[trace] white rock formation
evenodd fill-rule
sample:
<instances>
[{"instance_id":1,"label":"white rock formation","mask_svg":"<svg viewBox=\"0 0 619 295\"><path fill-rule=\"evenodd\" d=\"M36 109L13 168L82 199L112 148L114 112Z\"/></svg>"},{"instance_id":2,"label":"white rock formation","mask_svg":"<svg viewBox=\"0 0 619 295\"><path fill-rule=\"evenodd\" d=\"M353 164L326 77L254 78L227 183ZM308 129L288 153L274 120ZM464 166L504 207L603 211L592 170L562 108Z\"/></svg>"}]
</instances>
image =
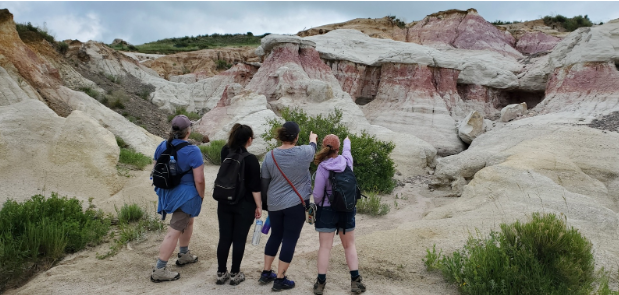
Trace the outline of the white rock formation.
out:
<instances>
[{"instance_id":1,"label":"white rock formation","mask_svg":"<svg viewBox=\"0 0 619 295\"><path fill-rule=\"evenodd\" d=\"M458 129L458 135L465 143L469 144L477 137L485 131L484 124L484 119L482 115L475 111L472 111L462 120Z\"/></svg>"},{"instance_id":2,"label":"white rock formation","mask_svg":"<svg viewBox=\"0 0 619 295\"><path fill-rule=\"evenodd\" d=\"M503 122L508 122L516 118L525 114L527 110L527 106L525 102L518 104L512 104L508 105L501 110L501 114L500 121Z\"/></svg>"},{"instance_id":3,"label":"white rock formation","mask_svg":"<svg viewBox=\"0 0 619 295\"><path fill-rule=\"evenodd\" d=\"M122 185L122 179L118 177L116 167L118 161L119 151L114 135L100 125L87 114L80 111L74 111L66 118L59 117L42 102L32 99L25 100L6 106L0 106L0 176L3 180L0 186L0 203L4 203L7 198L22 201L36 194L48 194L55 191L62 195L75 196L86 202L89 197L106 198L118 191Z\"/></svg>"}]
</instances>

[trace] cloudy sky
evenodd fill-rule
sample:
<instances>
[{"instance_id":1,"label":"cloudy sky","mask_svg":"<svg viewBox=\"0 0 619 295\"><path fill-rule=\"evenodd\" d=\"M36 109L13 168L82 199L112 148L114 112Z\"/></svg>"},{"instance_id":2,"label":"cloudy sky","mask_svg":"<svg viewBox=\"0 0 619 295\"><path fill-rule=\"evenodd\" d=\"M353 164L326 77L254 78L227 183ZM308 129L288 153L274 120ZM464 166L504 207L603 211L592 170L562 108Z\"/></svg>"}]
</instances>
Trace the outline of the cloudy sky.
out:
<instances>
[{"instance_id":1,"label":"cloudy sky","mask_svg":"<svg viewBox=\"0 0 619 295\"><path fill-rule=\"evenodd\" d=\"M570 17L576 15L588 15L591 20L597 23L619 18L619 2L505 2L501 1L479 2L464 1L460 2L52 2L0 1L0 8L8 8L13 15L16 22L30 22L35 25L44 26L59 40L76 39L83 41L94 40L110 43L115 38L121 38L136 45L165 38L220 33L241 33L252 32L256 35L267 33L295 33L306 28L345 21L356 18L377 18L389 15L394 15L408 22L423 19L426 15L443 10L476 8L482 17L489 21L500 20L506 21L538 19L546 15L559 14Z\"/></svg>"}]
</instances>

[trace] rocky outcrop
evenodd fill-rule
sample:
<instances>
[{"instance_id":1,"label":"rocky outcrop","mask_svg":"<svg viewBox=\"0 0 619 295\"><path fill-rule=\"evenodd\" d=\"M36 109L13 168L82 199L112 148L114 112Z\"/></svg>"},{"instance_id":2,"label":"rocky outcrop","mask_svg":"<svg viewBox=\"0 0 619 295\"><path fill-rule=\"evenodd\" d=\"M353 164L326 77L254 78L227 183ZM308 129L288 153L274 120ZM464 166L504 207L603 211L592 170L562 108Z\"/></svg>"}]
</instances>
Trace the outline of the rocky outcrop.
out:
<instances>
[{"instance_id":1,"label":"rocky outcrop","mask_svg":"<svg viewBox=\"0 0 619 295\"><path fill-rule=\"evenodd\" d=\"M3 68L11 70L17 78L23 80L17 85L27 93L29 98L35 96L32 89L36 90L36 98L42 101L50 108L60 116L67 117L75 110L80 110L98 122L138 151L144 154L153 154L156 145L160 142L160 138L149 133L142 128L135 125L119 114L104 106L96 100L82 92L74 91L62 85L61 72L52 64L40 56L22 42L16 31L12 16L7 10L0 10L0 54L4 57L1 64ZM3 95L7 91L5 96L9 97L14 92L15 88L3 88ZM14 101L6 99L7 103L13 103ZM39 46L49 46L47 43ZM30 86L20 86L26 83Z\"/></svg>"},{"instance_id":2,"label":"rocky outcrop","mask_svg":"<svg viewBox=\"0 0 619 295\"><path fill-rule=\"evenodd\" d=\"M560 38L556 37L540 32L529 32L521 36L517 42L515 48L519 51L524 54L533 54L552 50L561 40Z\"/></svg>"},{"instance_id":3,"label":"rocky outcrop","mask_svg":"<svg viewBox=\"0 0 619 295\"><path fill-rule=\"evenodd\" d=\"M507 32L502 32L482 18L475 9L470 9L466 11L456 10L443 11L429 15L408 29L406 41L439 48L452 48L495 51L503 55L518 58L522 57L522 54L513 48L515 41L514 37Z\"/></svg>"},{"instance_id":4,"label":"rocky outcrop","mask_svg":"<svg viewBox=\"0 0 619 295\"><path fill-rule=\"evenodd\" d=\"M101 126L86 113L75 110L66 118L59 117L43 103L33 99L25 99L23 101L0 107L0 176L3 180L0 186L0 203L4 203L9 198L19 201L25 200L33 195L54 192L64 195L75 196L85 202L90 198L106 198L118 191L122 185L122 180L118 177L116 167L119 155L119 149L113 134Z\"/></svg>"},{"instance_id":5,"label":"rocky outcrop","mask_svg":"<svg viewBox=\"0 0 619 295\"><path fill-rule=\"evenodd\" d=\"M471 142L485 131L484 124L484 118L477 111L473 111L463 119L458 128L458 135L465 143L470 144Z\"/></svg>"},{"instance_id":6,"label":"rocky outcrop","mask_svg":"<svg viewBox=\"0 0 619 295\"><path fill-rule=\"evenodd\" d=\"M173 76L183 75L192 73L205 78L212 77L227 69L226 65L232 65L242 62L258 62L259 58L255 55L253 47L224 47L216 49L207 49L195 51L179 53L162 56L153 60L148 60L143 62L146 66L155 71L162 77L168 79Z\"/></svg>"},{"instance_id":7,"label":"rocky outcrop","mask_svg":"<svg viewBox=\"0 0 619 295\"><path fill-rule=\"evenodd\" d=\"M157 54L150 54L135 52L129 52L121 51L121 53L134 59L142 63L147 61L151 61L162 57L164 57L167 55Z\"/></svg>"},{"instance_id":8,"label":"rocky outcrop","mask_svg":"<svg viewBox=\"0 0 619 295\"><path fill-rule=\"evenodd\" d=\"M516 118L525 114L527 110L527 105L526 103L522 103L520 104L512 104L508 105L501 110L501 114L500 121L503 122L508 122Z\"/></svg>"},{"instance_id":9,"label":"rocky outcrop","mask_svg":"<svg viewBox=\"0 0 619 295\"><path fill-rule=\"evenodd\" d=\"M373 38L390 39L401 41L406 41L406 28L399 28L394 21L394 20L387 16L387 17L373 19L369 18L359 18L344 22L319 26L298 32L296 36L306 37L325 34L331 31L339 29L351 29L359 31ZM405 26L410 26L415 23L412 23Z\"/></svg>"}]
</instances>

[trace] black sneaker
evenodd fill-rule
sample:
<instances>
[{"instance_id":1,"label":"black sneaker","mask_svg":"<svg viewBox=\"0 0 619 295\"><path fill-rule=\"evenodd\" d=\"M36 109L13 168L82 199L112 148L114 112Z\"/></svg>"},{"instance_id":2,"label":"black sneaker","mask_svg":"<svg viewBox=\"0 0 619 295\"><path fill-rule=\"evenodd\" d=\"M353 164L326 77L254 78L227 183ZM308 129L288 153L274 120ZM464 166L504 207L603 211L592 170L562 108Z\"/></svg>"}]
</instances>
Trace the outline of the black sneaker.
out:
<instances>
[{"instance_id":1,"label":"black sneaker","mask_svg":"<svg viewBox=\"0 0 619 295\"><path fill-rule=\"evenodd\" d=\"M262 285L269 283L276 279L277 275L277 274L272 271L274 270L271 270L267 273L262 273L260 278L259 278L258 282Z\"/></svg>"},{"instance_id":2,"label":"black sneaker","mask_svg":"<svg viewBox=\"0 0 619 295\"><path fill-rule=\"evenodd\" d=\"M295 285L294 281L288 280L286 275L284 278L280 279L275 279L274 282L272 289L272 291L274 291L278 292L278 291L291 289L295 287Z\"/></svg>"}]
</instances>

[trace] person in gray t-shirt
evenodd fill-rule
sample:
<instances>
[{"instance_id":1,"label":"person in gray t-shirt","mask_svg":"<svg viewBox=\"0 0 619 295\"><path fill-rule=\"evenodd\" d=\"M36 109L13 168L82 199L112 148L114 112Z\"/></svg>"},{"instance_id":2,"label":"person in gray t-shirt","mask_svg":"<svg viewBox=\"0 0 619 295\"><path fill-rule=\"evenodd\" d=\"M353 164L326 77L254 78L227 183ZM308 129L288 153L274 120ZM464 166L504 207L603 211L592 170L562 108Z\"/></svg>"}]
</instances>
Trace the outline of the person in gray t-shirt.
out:
<instances>
[{"instance_id":1,"label":"person in gray t-shirt","mask_svg":"<svg viewBox=\"0 0 619 295\"><path fill-rule=\"evenodd\" d=\"M294 288L295 283L284 276L292 259L296 245L303 225L305 221L305 203L309 203L311 192L311 179L309 167L315 155L317 135L311 132L309 137L310 145L296 146L298 140L299 126L294 122L286 122L278 131L278 139L282 142L281 146L267 153L262 165L261 172L263 194L267 194L267 203L272 232L265 247L265 262L263 272L259 280L262 285L274 280L272 291ZM277 275L271 270L272 264L281 245ZM282 173L289 179L301 196L297 194Z\"/></svg>"}]
</instances>

